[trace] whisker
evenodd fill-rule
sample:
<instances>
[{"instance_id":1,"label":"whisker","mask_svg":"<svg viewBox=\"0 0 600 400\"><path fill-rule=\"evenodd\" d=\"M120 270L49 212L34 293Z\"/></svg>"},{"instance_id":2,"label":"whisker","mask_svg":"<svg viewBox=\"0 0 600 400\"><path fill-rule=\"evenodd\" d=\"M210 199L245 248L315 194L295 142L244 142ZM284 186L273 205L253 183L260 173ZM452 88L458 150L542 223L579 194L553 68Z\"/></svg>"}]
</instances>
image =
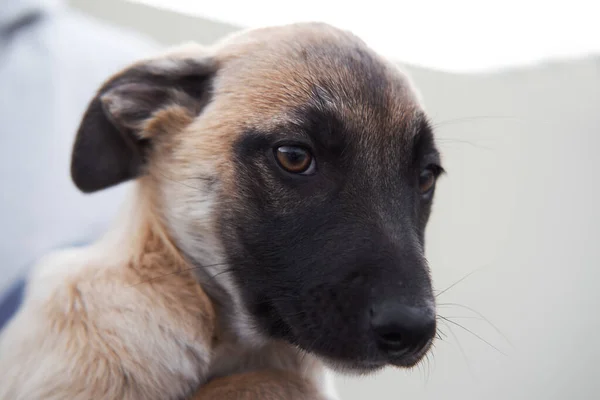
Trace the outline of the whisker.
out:
<instances>
[{"instance_id":1,"label":"whisker","mask_svg":"<svg viewBox=\"0 0 600 400\"><path fill-rule=\"evenodd\" d=\"M459 284L464 281L477 272L481 271L484 268L488 267L488 265L484 265L478 268L477 268L461 278L457 281L446 288L444 289L440 292L436 294L436 298L440 296Z\"/></svg>"},{"instance_id":2,"label":"whisker","mask_svg":"<svg viewBox=\"0 0 600 400\"><path fill-rule=\"evenodd\" d=\"M436 332L436 338L441 341L445 341L443 340L447 338L447 335L439 329L437 329ZM443 338L442 336L443 334Z\"/></svg>"},{"instance_id":3,"label":"whisker","mask_svg":"<svg viewBox=\"0 0 600 400\"><path fill-rule=\"evenodd\" d=\"M213 275L209 275L210 278L214 280L214 279L223 274L231 272L235 269L231 267L226 269L225 269ZM216 266L220 266L218 264L216 265L209 265L208 267ZM227 264L222 264L225 265Z\"/></svg>"},{"instance_id":4,"label":"whisker","mask_svg":"<svg viewBox=\"0 0 600 400\"><path fill-rule=\"evenodd\" d=\"M472 312L478 316L483 320L489 324L499 335L503 337L506 342L513 348L515 347L505 334L493 323L486 317L481 313L474 309L468 306L455 303L442 303L437 305L442 307L447 306L453 306L462 308ZM466 316L461 318L467 318Z\"/></svg>"},{"instance_id":5,"label":"whisker","mask_svg":"<svg viewBox=\"0 0 600 400\"><path fill-rule=\"evenodd\" d=\"M216 263L218 264L202 265L183 269L153 277L134 284L126 287L131 287L139 285L145 283L150 283L155 281L159 279L174 275L191 271L198 269L214 267L227 265L229 264L223 263Z\"/></svg>"},{"instance_id":6,"label":"whisker","mask_svg":"<svg viewBox=\"0 0 600 400\"><path fill-rule=\"evenodd\" d=\"M497 347L492 344L491 343L462 325L456 322L441 316L438 317L454 325L459 327L469 333L483 342L500 353L501 354L505 356L507 356L507 354L506 354Z\"/></svg>"},{"instance_id":7,"label":"whisker","mask_svg":"<svg viewBox=\"0 0 600 400\"><path fill-rule=\"evenodd\" d=\"M519 117L508 115L486 115L482 116L476 116L456 118L437 122L430 118L432 128L438 132L447 126L465 123L472 123L480 121L495 120L495 121L502 120L507 120L524 121L523 117ZM466 144L476 148L488 151L494 150L492 147L480 145L466 140L451 138L446 138L437 134L436 141L441 144L445 141L448 142L453 142L461 144Z\"/></svg>"},{"instance_id":8,"label":"whisker","mask_svg":"<svg viewBox=\"0 0 600 400\"><path fill-rule=\"evenodd\" d=\"M413 370L416 369L418 370L420 374L422 374L424 384L425 386L426 380L426 374L424 366L425 360L425 358L422 358L413 368Z\"/></svg>"},{"instance_id":9,"label":"whisker","mask_svg":"<svg viewBox=\"0 0 600 400\"><path fill-rule=\"evenodd\" d=\"M424 365L424 370L426 371L425 380L425 384L426 386L429 382L431 374L431 362L429 354L429 351L425 356L425 360L426 368Z\"/></svg>"},{"instance_id":10,"label":"whisker","mask_svg":"<svg viewBox=\"0 0 600 400\"><path fill-rule=\"evenodd\" d=\"M193 186L185 183L181 181L168 176L164 173L160 171L157 171L157 173L166 179L172 182L177 183L189 188L200 191L205 190L202 188ZM196 176L194 177L188 178L185 180L199 181L214 182L214 178L210 177Z\"/></svg>"},{"instance_id":11,"label":"whisker","mask_svg":"<svg viewBox=\"0 0 600 400\"><path fill-rule=\"evenodd\" d=\"M172 182L177 183L189 188L200 191L201 189L197 187L192 186L185 183L172 178L168 176L162 172L161 171L157 171L157 173L166 179Z\"/></svg>"},{"instance_id":12,"label":"whisker","mask_svg":"<svg viewBox=\"0 0 600 400\"><path fill-rule=\"evenodd\" d=\"M449 125L472 122L491 120L513 120L522 121L524 118L514 116L506 115L486 115L482 116L477 116L456 118L432 123L432 128L437 128Z\"/></svg>"},{"instance_id":13,"label":"whisker","mask_svg":"<svg viewBox=\"0 0 600 400\"><path fill-rule=\"evenodd\" d=\"M469 141L451 138L446 138L439 136L435 139L440 145L444 145L446 143L451 143L466 144L478 149L489 151L493 150L493 148L488 146L479 145Z\"/></svg>"},{"instance_id":14,"label":"whisker","mask_svg":"<svg viewBox=\"0 0 600 400\"><path fill-rule=\"evenodd\" d=\"M470 375L473 377L475 377L465 351L460 342L457 335L454 332L451 326L449 325L444 321L441 322L444 322L446 326L455 340L461 354L466 365Z\"/></svg>"}]
</instances>

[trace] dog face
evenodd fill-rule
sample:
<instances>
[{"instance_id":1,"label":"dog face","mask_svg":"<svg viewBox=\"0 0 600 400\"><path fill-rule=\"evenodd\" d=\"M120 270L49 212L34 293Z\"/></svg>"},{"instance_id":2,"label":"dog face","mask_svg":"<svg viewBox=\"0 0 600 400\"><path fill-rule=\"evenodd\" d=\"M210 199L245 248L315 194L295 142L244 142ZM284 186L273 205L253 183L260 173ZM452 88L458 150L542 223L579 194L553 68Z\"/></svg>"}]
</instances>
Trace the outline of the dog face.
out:
<instances>
[{"instance_id":1,"label":"dog face","mask_svg":"<svg viewBox=\"0 0 600 400\"><path fill-rule=\"evenodd\" d=\"M83 191L95 191L137 176L177 246L197 268L199 278L221 305L230 325L242 336L281 338L345 370L370 371L386 365L413 366L426 353L435 333L435 308L428 268L424 255L424 231L429 215L437 177L442 171L431 129L407 78L393 65L381 59L354 36L322 24L301 24L292 26L257 30L238 35L209 50L189 48L131 67L107 82L100 90L83 119L74 148L72 174L75 182Z\"/></svg>"}]
</instances>

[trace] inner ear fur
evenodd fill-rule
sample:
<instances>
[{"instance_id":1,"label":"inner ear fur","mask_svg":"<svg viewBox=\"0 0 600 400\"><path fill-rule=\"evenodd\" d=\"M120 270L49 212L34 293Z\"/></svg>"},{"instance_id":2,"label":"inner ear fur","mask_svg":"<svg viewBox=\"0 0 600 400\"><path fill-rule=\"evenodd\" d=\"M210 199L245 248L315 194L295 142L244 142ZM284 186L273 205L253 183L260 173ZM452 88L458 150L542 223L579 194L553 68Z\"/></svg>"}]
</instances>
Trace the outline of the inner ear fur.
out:
<instances>
[{"instance_id":1,"label":"inner ear fur","mask_svg":"<svg viewBox=\"0 0 600 400\"><path fill-rule=\"evenodd\" d=\"M208 100L211 78L216 71L215 62L209 57L200 57L196 58L177 55L139 63L124 70L111 78L103 84L89 104L80 124L73 147L71 163L71 176L76 186L82 191L88 193L98 191L134 178L143 173L148 151L152 143L152 137L157 134L168 134L169 125L154 120L169 115L168 110L173 107L180 121L186 117L190 121L199 114Z\"/></svg>"}]
</instances>

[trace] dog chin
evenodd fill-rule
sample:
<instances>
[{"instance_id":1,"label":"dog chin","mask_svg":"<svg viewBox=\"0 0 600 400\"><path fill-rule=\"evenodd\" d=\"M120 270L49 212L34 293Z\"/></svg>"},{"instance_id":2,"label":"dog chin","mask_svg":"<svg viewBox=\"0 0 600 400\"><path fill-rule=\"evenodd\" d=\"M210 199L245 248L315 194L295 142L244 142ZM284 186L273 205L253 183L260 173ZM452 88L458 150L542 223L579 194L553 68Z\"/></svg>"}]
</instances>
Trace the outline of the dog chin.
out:
<instances>
[{"instance_id":1,"label":"dog chin","mask_svg":"<svg viewBox=\"0 0 600 400\"><path fill-rule=\"evenodd\" d=\"M322 357L318 357L325 366L330 369L341 374L351 376L365 376L373 374L379 371L387 366L387 364L382 362L362 361L351 361L353 362L346 361L334 360Z\"/></svg>"},{"instance_id":2,"label":"dog chin","mask_svg":"<svg viewBox=\"0 0 600 400\"><path fill-rule=\"evenodd\" d=\"M387 367L393 367L406 369L410 369L419 364L423 357L415 357L410 359L388 362L358 361L351 361L353 362L346 361L334 360L327 358L317 356L326 367L341 374L351 376L367 376L375 373Z\"/></svg>"},{"instance_id":3,"label":"dog chin","mask_svg":"<svg viewBox=\"0 0 600 400\"><path fill-rule=\"evenodd\" d=\"M316 354L315 356L320 359L323 364L328 368L342 374L352 376L366 376L377 372L387 367L393 367L406 369L410 369L418 365L429 351L431 347L431 342L420 352L413 356L394 359L376 361L370 360L338 360Z\"/></svg>"}]
</instances>

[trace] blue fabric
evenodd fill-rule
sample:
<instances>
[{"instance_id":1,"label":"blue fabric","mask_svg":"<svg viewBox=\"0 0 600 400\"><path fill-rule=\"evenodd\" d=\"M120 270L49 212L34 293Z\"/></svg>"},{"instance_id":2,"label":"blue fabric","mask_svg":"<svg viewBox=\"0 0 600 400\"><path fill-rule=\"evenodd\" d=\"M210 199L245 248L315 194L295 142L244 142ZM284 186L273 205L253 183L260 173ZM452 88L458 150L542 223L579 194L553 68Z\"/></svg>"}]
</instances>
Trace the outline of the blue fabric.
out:
<instances>
[{"instance_id":1,"label":"blue fabric","mask_svg":"<svg viewBox=\"0 0 600 400\"><path fill-rule=\"evenodd\" d=\"M0 332L6 324L14 315L18 309L23 299L24 292L25 286L25 280L23 279L14 284L0 300Z\"/></svg>"},{"instance_id":2,"label":"blue fabric","mask_svg":"<svg viewBox=\"0 0 600 400\"><path fill-rule=\"evenodd\" d=\"M0 331L5 327L7 323L14 315L19 308L23 300L26 284L26 278L22 278L15 281L9 289L0 293ZM88 237L88 239L77 242L68 246L64 245L55 247L57 249L71 248L84 246L90 243L91 241ZM30 263L31 266L34 263Z\"/></svg>"},{"instance_id":3,"label":"blue fabric","mask_svg":"<svg viewBox=\"0 0 600 400\"><path fill-rule=\"evenodd\" d=\"M97 236L106 230L123 200L126 184L90 196L80 193L71 181L69 173L73 139L83 113L93 95L105 79L130 63L155 53L161 46L133 31L119 29L69 9L65 0L0 0L0 122L0 179L3 191L0 204L0 328L4 326L21 302L24 285L23 278L34 261L62 245Z\"/></svg>"},{"instance_id":4,"label":"blue fabric","mask_svg":"<svg viewBox=\"0 0 600 400\"><path fill-rule=\"evenodd\" d=\"M119 29L71 10L64 0L0 0L0 181L3 185L0 200L0 300L17 280L23 277L32 260L38 259L61 244L99 235L107 229L123 201L127 185L121 185L90 195L83 194L73 184L69 173L72 147L80 120L90 100L103 81L126 65L155 53L160 46L132 31Z\"/></svg>"}]
</instances>

